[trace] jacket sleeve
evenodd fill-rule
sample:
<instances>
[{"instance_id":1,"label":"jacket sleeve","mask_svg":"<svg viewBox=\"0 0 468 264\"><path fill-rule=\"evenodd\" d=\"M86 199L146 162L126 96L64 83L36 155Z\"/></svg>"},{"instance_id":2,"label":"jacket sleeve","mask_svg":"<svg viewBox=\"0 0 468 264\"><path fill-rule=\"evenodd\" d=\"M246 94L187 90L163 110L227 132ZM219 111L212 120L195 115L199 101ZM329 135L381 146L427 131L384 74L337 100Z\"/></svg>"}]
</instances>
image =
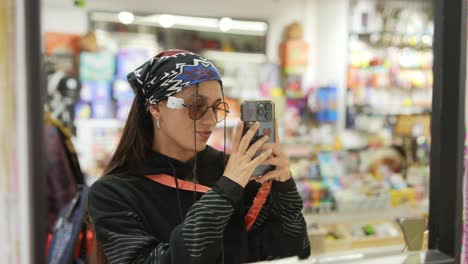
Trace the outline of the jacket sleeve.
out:
<instances>
[{"instance_id":1,"label":"jacket sleeve","mask_svg":"<svg viewBox=\"0 0 468 264\"><path fill-rule=\"evenodd\" d=\"M294 180L292 179L285 182L273 182L272 189L266 202L248 234L249 242L249 261L258 261L275 259L295 256L304 259L310 256L310 245L308 236L306 223L302 213L303 203L301 198L297 190ZM261 185L255 182L251 182L246 190L246 199L252 198Z\"/></svg>"},{"instance_id":2,"label":"jacket sleeve","mask_svg":"<svg viewBox=\"0 0 468 264\"><path fill-rule=\"evenodd\" d=\"M179 225L172 231L169 241L163 241L146 231L140 217L129 204L124 196L118 192L108 183L98 181L92 186L88 195L88 209L97 239L100 244L109 263L156 263L160 264L215 263L220 255L224 229L234 210L232 205L240 200L243 194L243 188L226 177L221 177L215 186L191 207L183 223Z\"/></svg>"}]
</instances>

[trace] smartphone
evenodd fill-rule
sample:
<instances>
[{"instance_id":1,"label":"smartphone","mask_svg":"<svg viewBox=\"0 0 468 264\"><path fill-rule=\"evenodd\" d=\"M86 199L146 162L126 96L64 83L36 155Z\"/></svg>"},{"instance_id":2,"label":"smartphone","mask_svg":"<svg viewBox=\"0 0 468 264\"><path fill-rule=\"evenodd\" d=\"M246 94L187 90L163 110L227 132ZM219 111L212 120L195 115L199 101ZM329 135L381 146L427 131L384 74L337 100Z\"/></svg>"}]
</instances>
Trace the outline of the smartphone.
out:
<instances>
[{"instance_id":1,"label":"smartphone","mask_svg":"<svg viewBox=\"0 0 468 264\"><path fill-rule=\"evenodd\" d=\"M244 101L241 105L241 119L244 123L244 127L242 135L244 135L255 122L260 122L260 127L252 139L250 145L254 143L257 140L265 135L269 136L268 142L275 143L275 107L273 102L268 100L262 100L260 101ZM263 175L275 168L270 165L259 165L255 170L253 175L256 176ZM259 152L255 156L261 153Z\"/></svg>"}]
</instances>

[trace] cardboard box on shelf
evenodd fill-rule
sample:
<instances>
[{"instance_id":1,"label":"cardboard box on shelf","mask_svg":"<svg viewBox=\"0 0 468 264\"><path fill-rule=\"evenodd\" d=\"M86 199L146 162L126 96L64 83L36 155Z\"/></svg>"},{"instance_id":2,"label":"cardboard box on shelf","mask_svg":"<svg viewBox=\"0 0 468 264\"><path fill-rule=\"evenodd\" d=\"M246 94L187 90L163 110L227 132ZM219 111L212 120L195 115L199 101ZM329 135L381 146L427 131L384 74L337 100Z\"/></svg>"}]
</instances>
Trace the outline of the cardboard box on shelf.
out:
<instances>
[{"instance_id":1,"label":"cardboard box on shelf","mask_svg":"<svg viewBox=\"0 0 468 264\"><path fill-rule=\"evenodd\" d=\"M430 138L430 115L429 114L425 115L411 115L407 116L403 115L402 116L398 116L397 121L395 128L395 133L402 136L415 136L415 134L425 136L426 138Z\"/></svg>"},{"instance_id":2,"label":"cardboard box on shelf","mask_svg":"<svg viewBox=\"0 0 468 264\"><path fill-rule=\"evenodd\" d=\"M309 238L311 246L311 254L315 255L332 252L342 251L345 250L349 250L351 246L351 239L350 235L346 229L343 224L327 224L325 225L321 225L316 228L309 229Z\"/></svg>"}]
</instances>

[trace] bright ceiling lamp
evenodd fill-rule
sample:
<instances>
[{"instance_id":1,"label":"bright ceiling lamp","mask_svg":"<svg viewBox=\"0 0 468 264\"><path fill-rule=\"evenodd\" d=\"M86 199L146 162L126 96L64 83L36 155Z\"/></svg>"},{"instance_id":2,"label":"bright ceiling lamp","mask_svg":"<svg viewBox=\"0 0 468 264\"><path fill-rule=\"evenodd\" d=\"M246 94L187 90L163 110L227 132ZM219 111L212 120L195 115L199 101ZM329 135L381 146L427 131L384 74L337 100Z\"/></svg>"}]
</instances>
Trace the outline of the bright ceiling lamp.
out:
<instances>
[{"instance_id":1,"label":"bright ceiling lamp","mask_svg":"<svg viewBox=\"0 0 468 264\"><path fill-rule=\"evenodd\" d=\"M268 28L268 24L264 22L252 21L234 20L228 17L220 18L222 19L204 17L182 16L163 14L154 14L156 15L145 16L138 19L138 23L146 23L159 25L166 28L170 27L180 29L198 30L214 32L223 32L237 34L265 35Z\"/></svg>"},{"instance_id":2,"label":"bright ceiling lamp","mask_svg":"<svg viewBox=\"0 0 468 264\"><path fill-rule=\"evenodd\" d=\"M176 18L177 24L184 25L188 25L209 28L217 28L218 26L218 19L210 18L197 17L185 16L177 16Z\"/></svg>"},{"instance_id":3,"label":"bright ceiling lamp","mask_svg":"<svg viewBox=\"0 0 468 264\"><path fill-rule=\"evenodd\" d=\"M133 13L124 11L125 12L121 12L118 14L118 18L120 22L127 25L131 24L134 20L135 17L134 17Z\"/></svg>"},{"instance_id":4,"label":"bright ceiling lamp","mask_svg":"<svg viewBox=\"0 0 468 264\"><path fill-rule=\"evenodd\" d=\"M157 19L160 25L165 28L169 28L173 26L175 24L175 20L174 16L165 14L158 16L158 19Z\"/></svg>"},{"instance_id":5,"label":"bright ceiling lamp","mask_svg":"<svg viewBox=\"0 0 468 264\"><path fill-rule=\"evenodd\" d=\"M233 21L232 19L228 17L225 17L220 20L219 21L218 26L221 31L225 32L229 31L232 27Z\"/></svg>"},{"instance_id":6,"label":"bright ceiling lamp","mask_svg":"<svg viewBox=\"0 0 468 264\"><path fill-rule=\"evenodd\" d=\"M268 27L267 23L263 22L250 21L232 20L232 30L248 31L265 32L268 28Z\"/></svg>"},{"instance_id":7,"label":"bright ceiling lamp","mask_svg":"<svg viewBox=\"0 0 468 264\"><path fill-rule=\"evenodd\" d=\"M144 17L141 21L157 23L166 28L171 27L185 26L192 27L215 28L219 27L218 26L218 19L198 17L169 15L167 14L163 14L159 15L153 15Z\"/></svg>"}]
</instances>

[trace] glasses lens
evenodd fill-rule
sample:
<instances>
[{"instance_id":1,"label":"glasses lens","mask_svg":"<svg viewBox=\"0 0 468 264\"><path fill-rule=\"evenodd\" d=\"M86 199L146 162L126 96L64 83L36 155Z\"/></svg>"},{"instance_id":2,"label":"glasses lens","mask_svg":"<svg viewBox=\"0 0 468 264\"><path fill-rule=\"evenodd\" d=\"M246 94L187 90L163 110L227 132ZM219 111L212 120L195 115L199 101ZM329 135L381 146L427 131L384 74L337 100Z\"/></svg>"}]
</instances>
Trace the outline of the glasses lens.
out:
<instances>
[{"instance_id":1,"label":"glasses lens","mask_svg":"<svg viewBox=\"0 0 468 264\"><path fill-rule=\"evenodd\" d=\"M215 112L216 118L218 123L224 120L229 112L229 107L227 103L223 102L222 102L217 105L217 106L213 108Z\"/></svg>"},{"instance_id":2,"label":"glasses lens","mask_svg":"<svg viewBox=\"0 0 468 264\"><path fill-rule=\"evenodd\" d=\"M202 118L206 112L208 108L206 101L207 100L199 99L198 99L191 105L189 113L190 118L194 120L198 120Z\"/></svg>"}]
</instances>

